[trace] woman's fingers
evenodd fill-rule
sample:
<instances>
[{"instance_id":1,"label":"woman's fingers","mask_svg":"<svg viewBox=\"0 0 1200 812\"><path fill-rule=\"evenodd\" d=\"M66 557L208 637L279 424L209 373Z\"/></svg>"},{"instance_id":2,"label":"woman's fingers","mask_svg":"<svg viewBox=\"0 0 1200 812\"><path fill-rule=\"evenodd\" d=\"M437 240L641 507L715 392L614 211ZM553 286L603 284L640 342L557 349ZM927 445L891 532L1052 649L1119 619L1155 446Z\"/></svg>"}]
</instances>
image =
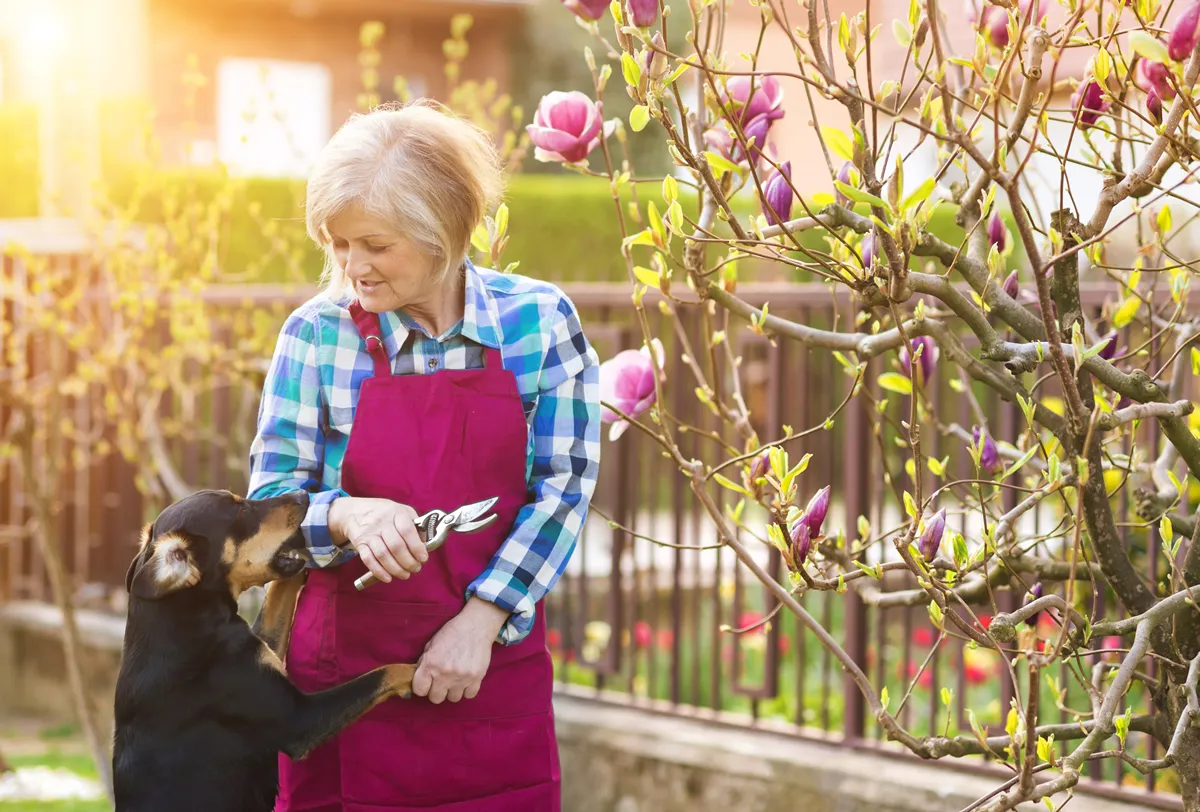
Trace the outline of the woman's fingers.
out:
<instances>
[{"instance_id":1,"label":"woman's fingers","mask_svg":"<svg viewBox=\"0 0 1200 812\"><path fill-rule=\"evenodd\" d=\"M415 572L420 569L420 564L424 563L428 558L429 553L414 523L417 514L411 506L399 504L393 520L395 528L402 538L408 553L413 557L416 567L411 571Z\"/></svg>"},{"instance_id":2,"label":"woman's fingers","mask_svg":"<svg viewBox=\"0 0 1200 812\"><path fill-rule=\"evenodd\" d=\"M364 565L377 579L385 583L390 582L392 577L385 568L378 560L375 552L371 547L369 543L360 543L355 545L358 554Z\"/></svg>"}]
</instances>

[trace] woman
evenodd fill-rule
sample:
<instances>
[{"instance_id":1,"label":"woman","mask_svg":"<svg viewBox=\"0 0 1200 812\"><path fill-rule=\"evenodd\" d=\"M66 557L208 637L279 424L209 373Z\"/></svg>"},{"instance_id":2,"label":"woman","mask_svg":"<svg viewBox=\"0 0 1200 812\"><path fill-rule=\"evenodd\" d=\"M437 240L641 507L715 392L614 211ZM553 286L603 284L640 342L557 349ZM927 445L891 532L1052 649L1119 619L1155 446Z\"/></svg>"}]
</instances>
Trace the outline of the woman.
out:
<instances>
[{"instance_id":1,"label":"woman","mask_svg":"<svg viewBox=\"0 0 1200 812\"><path fill-rule=\"evenodd\" d=\"M558 810L560 804L558 759L551 704L552 671L539 602L558 579L586 518L600 460L598 364L571 302L551 283L475 268L467 258L472 232L501 191L500 164L488 135L463 121L421 103L352 117L322 150L307 186L307 230L328 257L323 292L291 313L282 329L265 385L251 457L250 494L254 499L301 488L313 493L303 532L314 561L298 604L287 660L288 673L303 690L318 690L387 662L419 662L412 700L386 702L300 762L281 757L278 810ZM452 533L441 547L428 553L412 519L433 508L447 510L496 496L497 521L471 533ZM379 580L360 592L353 583L369 571Z\"/></svg>"}]
</instances>

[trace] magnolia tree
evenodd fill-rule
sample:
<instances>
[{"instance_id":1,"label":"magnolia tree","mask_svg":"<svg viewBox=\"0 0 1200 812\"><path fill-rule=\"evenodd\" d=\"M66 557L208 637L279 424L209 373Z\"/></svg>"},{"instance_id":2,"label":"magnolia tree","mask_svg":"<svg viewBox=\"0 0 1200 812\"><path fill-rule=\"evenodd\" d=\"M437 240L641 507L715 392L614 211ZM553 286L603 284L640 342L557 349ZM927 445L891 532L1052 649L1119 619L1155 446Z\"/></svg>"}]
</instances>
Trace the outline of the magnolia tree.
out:
<instances>
[{"instance_id":1,"label":"magnolia tree","mask_svg":"<svg viewBox=\"0 0 1200 812\"><path fill-rule=\"evenodd\" d=\"M721 542L822 643L853 680L886 737L927 760L987 755L1010 766L1014 777L975 806L1000 811L1038 798L1057 809L1093 762L1109 759L1177 781L1187 810L1200 810L1200 614L1200 525L1187 507L1191 477L1200 477L1200 444L1189 423L1193 405L1184 397L1200 355L1191 345L1200 326L1186 306L1194 257L1183 255L1195 209L1186 194L1196 156L1194 89L1200 69L1200 6L1066 0L1052 7L1002 1L971 11L973 40L963 43L960 8L913 0L905 19L873 20L869 11L832 18L825 3L757 1L762 30L742 55L726 54L731 4L693 0L681 15L653 0L568 0L567 7L596 38L585 55L595 86L545 95L528 130L539 160L610 179L643 347L621 351L602 366L602 400L613 440L636 432L652 439L685 477ZM759 437L745 401L742 371L724 333L707 336L700 363L683 334L676 343L689 380L665 377L664 336L655 336L644 298L651 288L674 333L685 310L732 315L757 334L836 355L847 374L852 410L881 390L904 394L902 525L886 534L850 517L847 528L827 528L831 489L801 492L807 439L835 421ZM798 601L806 592L853 592L869 606L927 606L938 646L957 639L998 653L1016 690L1002 730L989 735L968 711L973 730L954 736L910 730L885 690ZM942 426L927 390L938 373L957 377L962 392L990 392L1025 416L1015 435L998 442L985 413L971 430L956 429L976 475L956 480L923 450L922 426ZM861 316L836 331L790 321L739 298L735 268L752 262L849 291ZM820 127L821 151L809 162L826 170L833 195L802 197L771 137L786 117L820 118L834 107L845 125ZM724 426L695 458L681 447L682 424L668 410L668 387L698 396ZM670 177L640 177L623 150L627 128L661 135L678 169ZM1087 694L1088 706L1068 708L1040 701L1042 685L1064 673ZM1081 277L1109 284L1113 298L1098 321L1081 300ZM920 145L937 154L933 176L904 179L904 163ZM604 91L628 93L637 104L626 122L602 114ZM1051 207L1036 196L1031 167L1058 166ZM1124 522L1160 534L1161 554L1123 542ZM778 549L791 577L773 579L753 547ZM763 42L781 43L796 64L764 70ZM938 209L949 214L966 237L953 241L930 225ZM1052 534L1035 535L1026 520L1042 510L1058 518ZM887 50L903 57L881 82L870 66ZM1145 578L1147 554L1165 557L1163 578ZM1096 194L1074 195L1066 178L1094 181ZM1149 337L1121 348L1117 331L1129 327ZM632 186L643 196L632 214L620 195ZM1115 597L1120 612L1102 612L1094 595ZM899 575L909 582L898 593L877 583ZM946 521L976 515L965 535ZM824 238L820 251L800 239L815 230ZM1141 516L1117 520L1125 498ZM761 208L750 216L736 203L748 196ZM1153 758L1133 741L1156 740ZM1053 634L1036 635L1036 622L1052 623ZM1075 722L1050 724L1064 709Z\"/></svg>"}]
</instances>

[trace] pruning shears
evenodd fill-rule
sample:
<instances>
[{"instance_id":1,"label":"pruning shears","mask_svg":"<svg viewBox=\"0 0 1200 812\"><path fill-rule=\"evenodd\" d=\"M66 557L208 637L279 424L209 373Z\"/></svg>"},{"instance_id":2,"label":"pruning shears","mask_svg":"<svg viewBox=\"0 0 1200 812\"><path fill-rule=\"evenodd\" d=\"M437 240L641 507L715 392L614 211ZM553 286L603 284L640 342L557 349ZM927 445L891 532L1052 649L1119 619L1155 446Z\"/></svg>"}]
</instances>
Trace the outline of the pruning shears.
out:
<instances>
[{"instance_id":1,"label":"pruning shears","mask_svg":"<svg viewBox=\"0 0 1200 812\"><path fill-rule=\"evenodd\" d=\"M499 517L497 513L487 513L498 500L498 496L467 504L449 512L438 509L433 509L413 519L419 532L424 536L426 549L431 552L443 545L452 530L459 532L474 532L487 526ZM361 591L377 580L373 573L367 572L354 581L356 589Z\"/></svg>"}]
</instances>

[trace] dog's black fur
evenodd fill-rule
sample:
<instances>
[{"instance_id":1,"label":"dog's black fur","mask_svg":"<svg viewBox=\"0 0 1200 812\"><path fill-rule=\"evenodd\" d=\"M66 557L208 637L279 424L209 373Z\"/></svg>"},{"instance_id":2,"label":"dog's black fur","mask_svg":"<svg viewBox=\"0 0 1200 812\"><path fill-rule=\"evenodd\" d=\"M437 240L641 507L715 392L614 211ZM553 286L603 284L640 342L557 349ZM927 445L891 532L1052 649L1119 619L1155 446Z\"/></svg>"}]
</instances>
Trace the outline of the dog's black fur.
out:
<instances>
[{"instance_id":1,"label":"dog's black fur","mask_svg":"<svg viewBox=\"0 0 1200 812\"><path fill-rule=\"evenodd\" d=\"M126 574L130 598L122 662L116 688L113 768L117 812L270 812L278 789L277 754L301 758L387 697L410 695L414 665L384 666L326 691L306 695L288 680L278 657L237 614L237 596L249 587L300 575L305 563L299 528L309 500L303 492L262 500L244 500L227 491L201 491L172 505L143 531L142 546ZM262 610L269 627L271 612L290 613L290 607ZM290 629L289 614L280 621Z\"/></svg>"}]
</instances>

